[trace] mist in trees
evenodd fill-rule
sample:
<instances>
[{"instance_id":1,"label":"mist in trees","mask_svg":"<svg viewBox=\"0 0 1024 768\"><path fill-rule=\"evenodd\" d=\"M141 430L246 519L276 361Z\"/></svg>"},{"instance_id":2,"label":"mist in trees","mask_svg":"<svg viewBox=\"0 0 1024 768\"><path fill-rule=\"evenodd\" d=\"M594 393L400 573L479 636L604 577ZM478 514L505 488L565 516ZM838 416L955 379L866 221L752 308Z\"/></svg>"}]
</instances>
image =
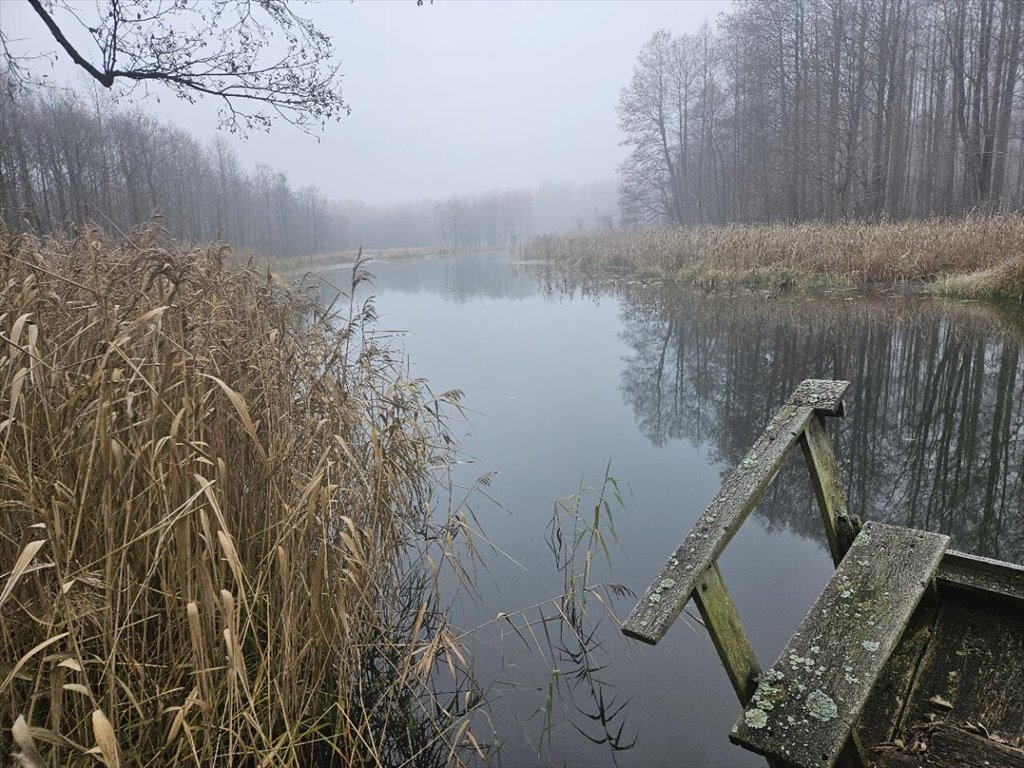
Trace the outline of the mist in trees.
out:
<instances>
[{"instance_id":1,"label":"mist in trees","mask_svg":"<svg viewBox=\"0 0 1024 768\"><path fill-rule=\"evenodd\" d=\"M40 96L6 93L0 96L0 211L9 228L49 231L89 219L125 231L155 215L162 215L162 223L174 236L190 241L224 240L239 248L253 248L277 256L320 251L338 245L337 227L328 214L326 202L315 185L294 191L284 174L264 164L246 171L223 135L205 146L181 128L159 121L137 109L118 109L98 93L91 104L67 92L47 91Z\"/></svg>"},{"instance_id":2,"label":"mist in trees","mask_svg":"<svg viewBox=\"0 0 1024 768\"><path fill-rule=\"evenodd\" d=\"M90 219L126 231L157 214L171 235L192 242L217 240L279 258L360 248L443 247L457 248L511 245L533 235L612 225L616 207L616 181L589 184L549 183L527 190L500 190L397 204L371 205L357 200L329 201L315 184L293 189L285 173L267 164L244 168L229 139L221 134L205 145L180 127L157 119L136 108L116 107L104 93L93 93L89 99L65 91L47 90L34 94L18 89L0 89L0 215L12 230L50 231Z\"/></svg>"},{"instance_id":3,"label":"mist in trees","mask_svg":"<svg viewBox=\"0 0 1024 768\"><path fill-rule=\"evenodd\" d=\"M348 249L428 246L462 248L512 245L539 234L608 228L621 223L657 222L671 224L902 218L1024 208L1024 3L1014 0L751 0L734 5L718 21L682 35L657 30L642 47L617 107L626 155L619 169L621 182L546 184L529 188L503 186L500 173L482 169L470 189L444 198L378 205L355 199L330 199L321 189L329 185L340 198L338 173L298 189L289 180L286 152L270 155L270 164L242 164L229 137L207 143L139 108L115 107L97 84L95 93L77 96L55 90L8 89L18 71L7 65L0 114L0 209L8 227L44 231L90 217L126 229L159 212L172 235L188 240L223 239L236 246L283 257ZM98 74L140 72L149 44L125 26L95 29L120 63L93 64ZM190 1L181 13L203 13L203 4Z\"/></svg>"},{"instance_id":4,"label":"mist in trees","mask_svg":"<svg viewBox=\"0 0 1024 768\"><path fill-rule=\"evenodd\" d=\"M616 201L616 184L611 181L583 184L549 182L528 190L509 190L462 196L454 196L436 205L436 217L444 246L456 247L513 244L536 235L609 228L615 225Z\"/></svg>"},{"instance_id":5,"label":"mist in trees","mask_svg":"<svg viewBox=\"0 0 1024 768\"><path fill-rule=\"evenodd\" d=\"M1024 101L1020 80L1024 27L1024 2L1008 0L748 0L722 16L717 30L705 25L698 33L675 36L661 29L641 48L630 83L622 90L618 110L629 153L622 166L622 216L633 221L660 221L673 224L928 216L968 211L1024 208Z\"/></svg>"}]
</instances>

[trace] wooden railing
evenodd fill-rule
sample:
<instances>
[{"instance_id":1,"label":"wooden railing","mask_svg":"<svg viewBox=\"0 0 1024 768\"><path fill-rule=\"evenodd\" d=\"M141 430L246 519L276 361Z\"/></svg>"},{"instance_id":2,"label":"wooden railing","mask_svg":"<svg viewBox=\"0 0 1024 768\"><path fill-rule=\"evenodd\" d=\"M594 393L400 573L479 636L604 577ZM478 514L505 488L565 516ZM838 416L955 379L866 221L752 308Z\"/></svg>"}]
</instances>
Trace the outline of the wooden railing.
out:
<instances>
[{"instance_id":1,"label":"wooden railing","mask_svg":"<svg viewBox=\"0 0 1024 768\"><path fill-rule=\"evenodd\" d=\"M745 707L754 694L761 669L718 568L717 559L769 487L792 450L799 442L807 462L833 560L837 566L859 532L859 521L849 514L839 478L837 464L824 419L844 415L843 396L850 382L826 380L804 380L782 406L672 556L621 627L625 635L652 644L658 642L693 597L738 698Z\"/></svg>"}]
</instances>

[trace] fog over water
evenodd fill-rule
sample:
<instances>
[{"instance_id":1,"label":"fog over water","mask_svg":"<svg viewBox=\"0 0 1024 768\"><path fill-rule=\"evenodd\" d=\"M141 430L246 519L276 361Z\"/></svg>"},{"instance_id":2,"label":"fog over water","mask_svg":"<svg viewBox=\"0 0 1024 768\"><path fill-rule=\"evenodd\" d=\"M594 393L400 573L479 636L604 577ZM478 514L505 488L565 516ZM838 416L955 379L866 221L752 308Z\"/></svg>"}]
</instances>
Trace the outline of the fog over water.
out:
<instances>
[{"instance_id":1,"label":"fog over water","mask_svg":"<svg viewBox=\"0 0 1024 768\"><path fill-rule=\"evenodd\" d=\"M568 640L549 600L561 590L554 555L548 545L554 500L585 486L599 487L606 466L621 485L624 504L611 503L608 559L595 550L590 584L619 584L640 595L800 379L810 376L851 380L845 418L828 420L849 508L866 519L945 533L954 549L1017 563L1024 561L1024 318L1017 312L933 299L838 295L761 297L697 294L685 288L579 279L491 252L369 263L376 279L360 295L375 295L382 336L405 330L395 339L436 391L461 388L466 414L454 426L463 458L453 477L466 488L485 476L484 493L464 493L483 538L476 540L483 558L474 595L462 593L450 619L464 636L489 708L474 726L477 736L492 744L491 765L668 766L731 768L765 765L762 759L731 744L726 735L741 711L707 633L685 614L654 648L624 639L595 599L588 608L589 656ZM718 563L761 663L774 661L834 570L803 458L796 450ZM553 668L563 680L547 730L543 710ZM351 270L345 266L326 270L325 299L347 281ZM637 602L635 594L612 593L606 602L623 618ZM596 496L586 495L586 521ZM582 658L596 673L584 676Z\"/></svg>"},{"instance_id":2,"label":"fog over water","mask_svg":"<svg viewBox=\"0 0 1024 768\"><path fill-rule=\"evenodd\" d=\"M183 312L172 360L192 380L192 361L233 351L231 337L194 331L183 288L228 271L225 250L282 275L321 290L325 307L351 307L343 336L324 353L342 372L325 395L302 378L283 408L313 412L306 433L334 428L312 406L362 398L349 384L377 364L401 379L365 396L384 410L352 415L376 458L386 437L404 437L405 375L453 403L444 440L455 452L401 537L449 544L439 565L417 549L399 550L402 601L381 598L360 554L378 544L376 515L359 531L337 491L291 484L318 516L313 545L252 561L281 570L309 553L341 551L338 582L358 586L357 610L337 609L345 648L363 655L351 677L298 657L333 712L322 719L296 694L303 710L285 730L315 751L333 716L360 723L348 710L376 710L377 684L406 676L387 654L405 649L426 676L467 651L426 696L402 693L396 753L422 758L410 735L421 722L478 747L487 765L755 766L763 760L729 743L729 728L743 715L711 640L691 610L654 649L624 638L619 624L672 555L734 468L756 466L746 451L801 379L850 380L845 418L829 420L846 501L862 519L942 533L962 552L1024 565L1024 315L1019 308L912 295L917 279L948 289L969 270L1019 280L1020 237L1024 190L1024 0L958 4L955 22L944 1L526 0L313 0L190 0L185 32L141 33L161 67L184 49L217 77L247 68L240 44L213 65L210 8L228 9L247 47L260 38L239 17L282 1L334 41L347 115L307 134L284 119L242 135L221 129L217 98L183 100L161 85L127 87L122 78L152 76L151 62L116 72L111 54L95 75L119 78L110 93L68 60L27 0L0 0L2 43L54 89L11 88L0 47L0 252L12 242L60 253L34 234L79 232L65 261L75 287L100 236L85 222L98 222L115 242L176 240L125 267L126 284L150 269L140 297L163 288L158 307L133 321L136 303L116 303L97 288L72 308L91 323L98 306L116 322L104 365L124 340ZM802 454L795 452L719 563L758 658L775 659L835 570ZM217 653L145 664L202 680L226 646L232 697L249 653L229 603L208 578ZM86 59L101 60L88 28L109 7L173 16L179 0L39 0ZM141 701L178 725L201 713L212 742L233 730L178 682ZM11 435L22 386L37 386L35 361L18 370L22 327L32 356L38 320L26 309L0 337L8 354ZM259 388L252 395L214 375L259 450L261 479L288 465L289 451L263 451ZM236 365L245 383L288 334L273 328ZM246 592L232 559L257 539L241 524L236 549L217 524L226 564L202 555ZM343 459L316 471L324 489L346 488L330 474L363 461L340 432ZM157 581L156 602L191 601L190 556L180 555L181 595ZM312 627L334 576L320 565L309 589ZM364 609L395 622L366 642L352 630ZM132 393L124 401L97 400L96 417L134 421ZM73 340L88 378L104 347ZM278 615L258 600L239 600L255 626ZM147 391L175 387L124 357ZM269 632L252 634L253 657L275 658ZM213 314L232 307L209 291L194 304ZM247 512L260 486L242 483L234 506ZM56 678L23 674L31 708L46 695L28 685ZM352 351L371 335L395 357ZM312 88L300 103L337 106L329 92ZM328 376L334 369L296 354L286 358ZM303 323L295 323L297 349L314 347ZM64 636L27 642L28 658ZM300 304L314 329L333 321ZM184 416L171 407L170 451ZM202 490L216 507L213 482L197 471ZM680 284L692 275L707 294Z\"/></svg>"},{"instance_id":3,"label":"fog over water","mask_svg":"<svg viewBox=\"0 0 1024 768\"><path fill-rule=\"evenodd\" d=\"M438 1L418 8L413 1L383 3L330 0L298 8L334 39L341 61L343 94L353 113L328 126L318 141L281 122L268 134L253 132L246 141L230 136L244 164L268 163L284 171L295 188L314 182L329 199L357 198L377 204L504 188L534 186L547 180L583 183L609 179L624 156L615 108L620 90L629 79L638 49L661 26L677 33L695 31L732 5L722 0L694 0L690 2L563 2L467 3ZM210 99L190 105L155 87L141 108L185 127L205 142L216 134L216 104ZM27 3L0 1L0 25L19 51L40 53L55 50L55 44ZM100 88L62 56L49 71L51 80L83 90ZM82 17L87 20L92 4L82 3Z\"/></svg>"}]
</instances>

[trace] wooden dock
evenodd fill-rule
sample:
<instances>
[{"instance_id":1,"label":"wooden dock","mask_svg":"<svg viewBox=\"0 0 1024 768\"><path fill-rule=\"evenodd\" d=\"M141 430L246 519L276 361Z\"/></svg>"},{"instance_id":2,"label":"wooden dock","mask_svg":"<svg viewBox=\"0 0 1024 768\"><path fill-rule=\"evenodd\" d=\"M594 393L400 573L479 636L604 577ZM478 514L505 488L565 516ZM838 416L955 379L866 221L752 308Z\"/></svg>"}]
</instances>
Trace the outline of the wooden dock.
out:
<instances>
[{"instance_id":1,"label":"wooden dock","mask_svg":"<svg viewBox=\"0 0 1024 768\"><path fill-rule=\"evenodd\" d=\"M1024 768L1024 567L950 551L947 536L873 522L863 525L847 508L825 419L844 415L843 398L848 381L806 380L783 405L641 598L622 628L626 635L655 645L692 598L695 602L744 711L728 737L734 742L765 757L772 768L975 768ZM719 557L799 443L806 459L836 571L776 662L762 671L716 563Z\"/></svg>"}]
</instances>

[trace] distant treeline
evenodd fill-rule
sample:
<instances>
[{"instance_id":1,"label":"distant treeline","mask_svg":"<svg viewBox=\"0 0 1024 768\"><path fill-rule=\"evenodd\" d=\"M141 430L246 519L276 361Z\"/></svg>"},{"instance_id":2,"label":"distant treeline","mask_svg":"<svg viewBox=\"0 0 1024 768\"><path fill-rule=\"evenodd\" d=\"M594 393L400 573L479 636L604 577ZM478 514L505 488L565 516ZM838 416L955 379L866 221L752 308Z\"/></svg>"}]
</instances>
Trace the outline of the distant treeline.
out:
<instances>
[{"instance_id":1,"label":"distant treeline","mask_svg":"<svg viewBox=\"0 0 1024 768\"><path fill-rule=\"evenodd\" d=\"M1024 208L1024 91L1020 82L1024 47L1024 1L1013 0L748 0L720 17L716 30L707 25L696 35L656 32L639 52L631 82L622 91L618 113L631 153L623 166L623 212L629 219L677 224L921 217L970 211Z\"/></svg>"},{"instance_id":2,"label":"distant treeline","mask_svg":"<svg viewBox=\"0 0 1024 768\"><path fill-rule=\"evenodd\" d=\"M613 228L617 217L617 180L584 184L546 182L534 188L501 190L451 196L443 201L427 200L375 207L355 199L329 204L329 210L338 222L342 247L348 249L360 247L397 248L420 246L440 246L451 248L506 245L539 235Z\"/></svg>"},{"instance_id":3,"label":"distant treeline","mask_svg":"<svg viewBox=\"0 0 1024 768\"><path fill-rule=\"evenodd\" d=\"M500 191L376 207L356 200L330 202L315 184L294 190L284 173L265 164L245 169L228 139L221 135L205 145L183 129L153 117L136 108L119 108L103 95L87 99L67 91L26 92L0 87L0 213L10 229L48 232L90 219L125 231L157 214L171 235L191 243L222 239L235 247L283 257L365 247L374 248L425 246L469 247L506 244L535 234L573 231L611 223L616 203L615 181L588 185L546 184L533 190Z\"/></svg>"},{"instance_id":4,"label":"distant treeline","mask_svg":"<svg viewBox=\"0 0 1024 768\"><path fill-rule=\"evenodd\" d=\"M47 232L89 219L127 230L159 213L173 236L196 243L222 238L237 247L258 249L278 256L333 247L340 235L320 191L314 185L293 191L285 175L263 164L246 171L226 138L218 136L206 147L186 131L135 109L118 109L106 97L89 104L76 94L52 90L37 95L7 91L0 99L0 212L10 228Z\"/></svg>"}]
</instances>

